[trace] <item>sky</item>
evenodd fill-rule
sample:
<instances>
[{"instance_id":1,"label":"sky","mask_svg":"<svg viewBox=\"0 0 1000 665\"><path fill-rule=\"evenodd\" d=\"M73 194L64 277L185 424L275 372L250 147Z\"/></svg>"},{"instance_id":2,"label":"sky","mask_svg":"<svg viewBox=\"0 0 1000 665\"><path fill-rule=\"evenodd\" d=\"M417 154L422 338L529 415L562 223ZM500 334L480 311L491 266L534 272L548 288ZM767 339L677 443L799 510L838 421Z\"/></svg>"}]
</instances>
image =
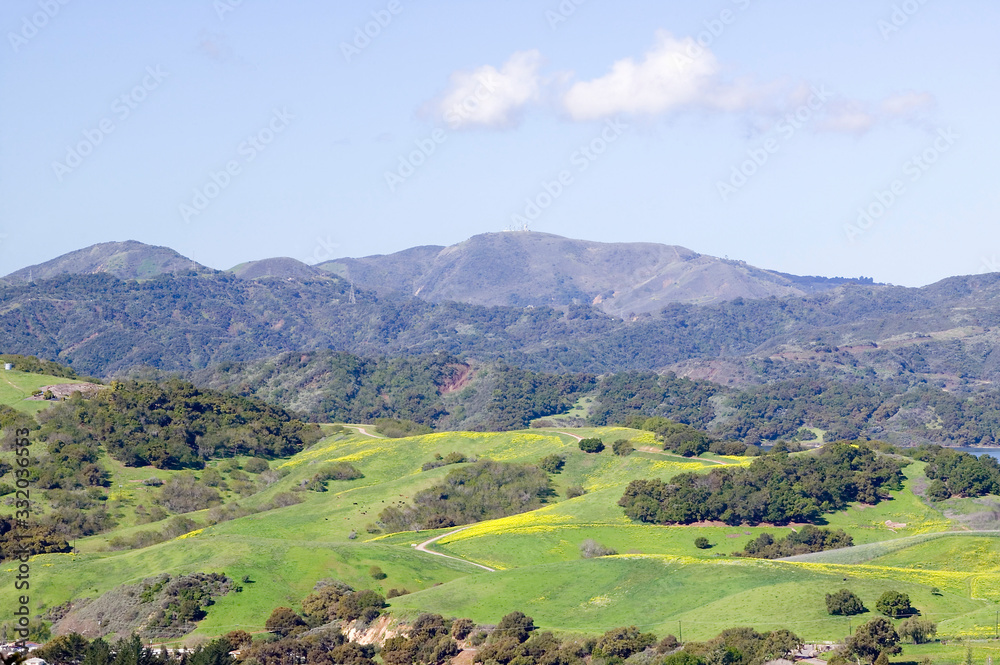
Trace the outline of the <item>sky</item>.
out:
<instances>
[{"instance_id":1,"label":"sky","mask_svg":"<svg viewBox=\"0 0 1000 665\"><path fill-rule=\"evenodd\" d=\"M952 275L1000 271L1000 188L995 187L1000 87L995 29L1000 23L1000 4L983 0L845 0L821 3L790 0L506 0L502 2L434 0L143 0L3 0L0 17L0 275L100 242L132 239L173 249L209 267L225 269L248 260L285 255L313 264L343 256L386 254L419 245L451 245L477 234L519 229L603 242L657 242L793 274L875 278L882 282L918 287Z\"/></svg>"}]
</instances>

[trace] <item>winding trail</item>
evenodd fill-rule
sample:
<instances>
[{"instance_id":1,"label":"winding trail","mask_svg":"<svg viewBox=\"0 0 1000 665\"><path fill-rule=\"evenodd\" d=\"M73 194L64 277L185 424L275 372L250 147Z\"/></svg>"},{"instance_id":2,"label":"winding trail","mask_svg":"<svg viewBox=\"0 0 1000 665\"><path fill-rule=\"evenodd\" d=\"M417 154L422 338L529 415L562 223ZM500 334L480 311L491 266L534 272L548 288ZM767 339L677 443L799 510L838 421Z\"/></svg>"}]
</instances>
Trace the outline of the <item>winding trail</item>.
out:
<instances>
[{"instance_id":1,"label":"winding trail","mask_svg":"<svg viewBox=\"0 0 1000 665\"><path fill-rule=\"evenodd\" d=\"M345 425L345 427L356 429L360 434L374 438L379 439L386 438L369 432L363 427L358 425Z\"/></svg>"},{"instance_id":2,"label":"winding trail","mask_svg":"<svg viewBox=\"0 0 1000 665\"><path fill-rule=\"evenodd\" d=\"M415 546L416 550L427 553L462 562L476 566L490 572L496 572L493 568L457 557L441 553L427 548L427 546L443 538L467 529L473 525L468 525L434 537L423 542Z\"/></svg>"},{"instance_id":3,"label":"winding trail","mask_svg":"<svg viewBox=\"0 0 1000 665\"><path fill-rule=\"evenodd\" d=\"M558 434L561 434L569 436L575 439L579 442L583 437L580 436L569 432L557 431Z\"/></svg>"}]
</instances>

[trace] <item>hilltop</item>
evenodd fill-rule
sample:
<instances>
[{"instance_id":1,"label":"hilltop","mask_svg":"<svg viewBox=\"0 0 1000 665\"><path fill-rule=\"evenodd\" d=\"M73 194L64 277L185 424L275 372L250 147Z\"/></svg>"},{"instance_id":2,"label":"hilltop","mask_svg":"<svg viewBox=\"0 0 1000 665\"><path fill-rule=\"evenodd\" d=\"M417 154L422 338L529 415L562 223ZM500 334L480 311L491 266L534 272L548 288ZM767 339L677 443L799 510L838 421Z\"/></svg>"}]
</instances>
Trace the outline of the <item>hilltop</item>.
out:
<instances>
[{"instance_id":1,"label":"hilltop","mask_svg":"<svg viewBox=\"0 0 1000 665\"><path fill-rule=\"evenodd\" d=\"M166 247L153 246L130 240L128 241L102 243L71 252L46 262L21 269L7 275L3 278L10 284L49 279L63 275L78 275L106 273L122 279L148 279L158 275L193 271L200 273L213 272L208 268L195 262Z\"/></svg>"},{"instance_id":2,"label":"hilltop","mask_svg":"<svg viewBox=\"0 0 1000 665\"><path fill-rule=\"evenodd\" d=\"M481 234L450 247L422 246L387 255L336 259L319 266L380 294L404 294L433 302L452 301L491 306L544 306L593 305L614 316L654 312L673 302L706 304L735 299L798 296L830 289L853 280L794 276L753 267L744 262L721 259L697 253L683 247L650 243L605 243L571 239L536 231Z\"/></svg>"}]
</instances>

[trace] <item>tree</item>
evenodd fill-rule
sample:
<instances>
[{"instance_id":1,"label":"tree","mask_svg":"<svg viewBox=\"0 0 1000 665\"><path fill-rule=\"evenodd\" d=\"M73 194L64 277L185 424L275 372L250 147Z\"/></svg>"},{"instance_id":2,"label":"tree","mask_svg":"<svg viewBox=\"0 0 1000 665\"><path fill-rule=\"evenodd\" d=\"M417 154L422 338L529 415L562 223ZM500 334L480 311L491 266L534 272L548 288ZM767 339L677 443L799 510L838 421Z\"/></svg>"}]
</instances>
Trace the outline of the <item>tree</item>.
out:
<instances>
[{"instance_id":1,"label":"tree","mask_svg":"<svg viewBox=\"0 0 1000 665\"><path fill-rule=\"evenodd\" d=\"M651 633L643 633L635 626L610 629L598 641L594 650L594 654L602 657L614 659L617 663L636 653L640 652L653 645L656 641L656 636Z\"/></svg>"},{"instance_id":2,"label":"tree","mask_svg":"<svg viewBox=\"0 0 1000 665\"><path fill-rule=\"evenodd\" d=\"M497 626L495 633L499 636L508 636L513 638L522 643L528 639L529 633L535 629L532 618L525 615L522 612L516 611L505 615Z\"/></svg>"},{"instance_id":3,"label":"tree","mask_svg":"<svg viewBox=\"0 0 1000 665\"><path fill-rule=\"evenodd\" d=\"M847 589L842 589L833 594L826 594L826 605L829 614L834 615L849 616L861 614L867 611L859 597Z\"/></svg>"},{"instance_id":4,"label":"tree","mask_svg":"<svg viewBox=\"0 0 1000 665\"><path fill-rule=\"evenodd\" d=\"M920 644L928 642L936 635L937 629L937 624L930 620L911 617L902 622L896 629L901 638L909 639L915 644Z\"/></svg>"},{"instance_id":5,"label":"tree","mask_svg":"<svg viewBox=\"0 0 1000 665\"><path fill-rule=\"evenodd\" d=\"M694 542L695 546L699 549L710 549L711 545L710 541L705 537L697 537Z\"/></svg>"},{"instance_id":6,"label":"tree","mask_svg":"<svg viewBox=\"0 0 1000 665\"><path fill-rule=\"evenodd\" d=\"M599 453L604 450L605 447L602 440L598 438L585 438L580 440L578 444L580 449L584 452L589 453Z\"/></svg>"},{"instance_id":7,"label":"tree","mask_svg":"<svg viewBox=\"0 0 1000 665\"><path fill-rule=\"evenodd\" d=\"M897 654L901 652L901 648L897 646L899 641L899 636L890 620L884 617L877 617L859 627L855 633L848 638L845 646L848 654L856 656L865 662L872 664L881 653L892 654Z\"/></svg>"},{"instance_id":8,"label":"tree","mask_svg":"<svg viewBox=\"0 0 1000 665\"><path fill-rule=\"evenodd\" d=\"M35 651L33 655L41 658L51 665L80 665L85 658L89 644L88 640L80 634L74 632L56 637Z\"/></svg>"},{"instance_id":9,"label":"tree","mask_svg":"<svg viewBox=\"0 0 1000 665\"><path fill-rule=\"evenodd\" d=\"M459 618L453 624L451 634L457 640L463 640L467 638L475 627L474 623L471 619L465 618Z\"/></svg>"},{"instance_id":10,"label":"tree","mask_svg":"<svg viewBox=\"0 0 1000 665\"><path fill-rule=\"evenodd\" d=\"M558 454L551 454L541 459L538 464L539 468L551 474L559 474L565 465L565 456Z\"/></svg>"},{"instance_id":11,"label":"tree","mask_svg":"<svg viewBox=\"0 0 1000 665\"><path fill-rule=\"evenodd\" d=\"M286 637L294 633L299 632L306 627L305 621L291 609L287 607L279 607L274 609L265 623L265 629L282 637Z\"/></svg>"},{"instance_id":12,"label":"tree","mask_svg":"<svg viewBox=\"0 0 1000 665\"><path fill-rule=\"evenodd\" d=\"M199 647L190 657L187 661L189 665L232 665L234 661L229 654L235 647L224 637L212 641L203 648Z\"/></svg>"},{"instance_id":13,"label":"tree","mask_svg":"<svg viewBox=\"0 0 1000 665\"><path fill-rule=\"evenodd\" d=\"M876 602L876 609L887 616L894 618L906 617L915 614L916 610L911 606L909 598L907 594L891 590L882 594Z\"/></svg>"},{"instance_id":14,"label":"tree","mask_svg":"<svg viewBox=\"0 0 1000 665\"><path fill-rule=\"evenodd\" d=\"M620 456L628 456L635 450L634 446L630 440L624 439L618 439L613 443L612 448L613 454Z\"/></svg>"}]
</instances>

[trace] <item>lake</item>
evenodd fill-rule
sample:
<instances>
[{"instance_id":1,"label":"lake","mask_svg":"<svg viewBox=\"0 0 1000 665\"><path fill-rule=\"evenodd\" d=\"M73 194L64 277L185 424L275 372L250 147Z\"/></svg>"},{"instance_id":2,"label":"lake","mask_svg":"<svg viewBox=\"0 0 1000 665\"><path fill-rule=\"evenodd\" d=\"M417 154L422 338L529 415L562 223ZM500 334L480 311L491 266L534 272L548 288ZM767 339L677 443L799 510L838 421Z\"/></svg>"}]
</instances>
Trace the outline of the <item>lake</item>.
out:
<instances>
[{"instance_id":1,"label":"lake","mask_svg":"<svg viewBox=\"0 0 1000 665\"><path fill-rule=\"evenodd\" d=\"M998 459L1000 459L1000 448L984 448L962 447L953 447L952 450L968 453L978 456L984 455L988 455Z\"/></svg>"}]
</instances>

